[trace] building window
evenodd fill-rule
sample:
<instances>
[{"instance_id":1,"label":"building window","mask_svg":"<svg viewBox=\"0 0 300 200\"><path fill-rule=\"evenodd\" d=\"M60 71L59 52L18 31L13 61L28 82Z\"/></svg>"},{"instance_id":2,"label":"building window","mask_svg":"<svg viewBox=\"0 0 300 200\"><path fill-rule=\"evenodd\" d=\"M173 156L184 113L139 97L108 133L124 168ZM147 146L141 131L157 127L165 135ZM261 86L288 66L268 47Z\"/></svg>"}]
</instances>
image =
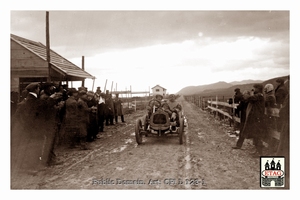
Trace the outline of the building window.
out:
<instances>
[{"instance_id":1,"label":"building window","mask_svg":"<svg viewBox=\"0 0 300 200\"><path fill-rule=\"evenodd\" d=\"M156 88L156 92L159 92L161 90L157 89Z\"/></svg>"}]
</instances>

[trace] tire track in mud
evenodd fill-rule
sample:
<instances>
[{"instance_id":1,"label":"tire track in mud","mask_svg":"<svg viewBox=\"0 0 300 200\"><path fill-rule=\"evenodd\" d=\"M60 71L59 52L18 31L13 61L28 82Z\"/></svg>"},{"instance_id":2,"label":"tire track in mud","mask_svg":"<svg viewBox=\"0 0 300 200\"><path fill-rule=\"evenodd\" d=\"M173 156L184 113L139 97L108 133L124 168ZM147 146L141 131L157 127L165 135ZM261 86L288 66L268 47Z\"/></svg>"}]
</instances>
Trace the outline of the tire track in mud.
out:
<instances>
[{"instance_id":1,"label":"tire track in mud","mask_svg":"<svg viewBox=\"0 0 300 200\"><path fill-rule=\"evenodd\" d=\"M188 125L184 128L186 129L185 135L186 141L185 162L185 189L198 189L205 188L206 185L203 180L204 180L203 177L199 176L198 162L202 162L198 159L198 161L195 156L192 154L195 142L193 135L195 131L194 132L195 126L193 125L197 122L195 122L199 117L199 113L194 110L198 110L194 108L192 108L192 105L185 101L182 101L182 103L187 121Z\"/></svg>"},{"instance_id":2,"label":"tire track in mud","mask_svg":"<svg viewBox=\"0 0 300 200\"><path fill-rule=\"evenodd\" d=\"M189 135L188 124L186 124L186 127L184 127L184 161L185 162L183 170L184 178L183 182L184 181L190 178L190 172L189 172L192 166L191 165L191 161L190 163L191 158L190 153L190 142ZM186 104L181 100L181 102L183 113L185 110ZM187 189L191 189L191 185L189 184L184 184L184 188Z\"/></svg>"},{"instance_id":3,"label":"tire track in mud","mask_svg":"<svg viewBox=\"0 0 300 200\"><path fill-rule=\"evenodd\" d=\"M134 147L132 140L128 139L128 135L134 131L134 124L120 124L112 126L106 126L105 131L101 134L101 138L97 140L90 144L90 150L72 150L64 148L59 150L64 152L67 157L69 157L64 163L63 165L60 165L49 168L48 173L43 175L45 175L45 179L38 184L40 189L53 189L58 188L77 189L88 188L92 181L92 177L87 178L83 176L79 176L82 172L83 171L90 170L96 165L97 161L110 154L113 154L124 151L128 145ZM101 163L101 166L104 167L111 162ZM82 185L80 186L74 186L74 184ZM84 180L79 181L79 179L86 179ZM76 173L79 177L76 178Z\"/></svg>"}]
</instances>

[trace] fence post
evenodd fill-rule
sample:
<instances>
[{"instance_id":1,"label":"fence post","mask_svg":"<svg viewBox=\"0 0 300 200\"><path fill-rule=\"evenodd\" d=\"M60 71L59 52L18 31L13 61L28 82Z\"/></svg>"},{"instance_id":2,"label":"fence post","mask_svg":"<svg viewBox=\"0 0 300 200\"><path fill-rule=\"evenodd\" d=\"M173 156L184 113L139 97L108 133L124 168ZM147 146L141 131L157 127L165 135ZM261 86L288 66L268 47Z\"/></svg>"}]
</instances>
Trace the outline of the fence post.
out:
<instances>
[{"instance_id":1,"label":"fence post","mask_svg":"<svg viewBox=\"0 0 300 200\"><path fill-rule=\"evenodd\" d=\"M201 96L199 96L199 108L201 108Z\"/></svg>"}]
</instances>

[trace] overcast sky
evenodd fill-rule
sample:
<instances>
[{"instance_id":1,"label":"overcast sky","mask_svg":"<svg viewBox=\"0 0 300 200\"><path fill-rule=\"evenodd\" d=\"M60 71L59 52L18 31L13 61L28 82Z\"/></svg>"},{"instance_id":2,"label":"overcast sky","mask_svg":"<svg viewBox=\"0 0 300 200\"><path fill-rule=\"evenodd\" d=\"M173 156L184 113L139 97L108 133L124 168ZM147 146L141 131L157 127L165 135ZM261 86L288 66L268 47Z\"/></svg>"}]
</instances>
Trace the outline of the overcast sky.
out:
<instances>
[{"instance_id":1,"label":"overcast sky","mask_svg":"<svg viewBox=\"0 0 300 200\"><path fill-rule=\"evenodd\" d=\"M290 74L290 14L288 10L283 11L257 10L242 11L237 10L229 11L224 10L216 11L178 10L168 11L149 10L145 11L132 11L128 10L118 11L93 11L89 10L77 11L68 10L64 11L57 11L49 10L49 16L51 49L58 53L80 67L82 56L85 56L85 70L96 77L94 91L96 86L103 88L107 79L107 88L111 89L111 84L119 90L129 89L131 85L133 91L144 91L158 84L167 89L168 93L175 93L187 86L208 84L223 81L229 82L249 79L262 80ZM32 40L46 44L45 30L46 10L22 11L15 11L11 10L10 33ZM92 80L86 80L86 86L92 90Z\"/></svg>"}]
</instances>

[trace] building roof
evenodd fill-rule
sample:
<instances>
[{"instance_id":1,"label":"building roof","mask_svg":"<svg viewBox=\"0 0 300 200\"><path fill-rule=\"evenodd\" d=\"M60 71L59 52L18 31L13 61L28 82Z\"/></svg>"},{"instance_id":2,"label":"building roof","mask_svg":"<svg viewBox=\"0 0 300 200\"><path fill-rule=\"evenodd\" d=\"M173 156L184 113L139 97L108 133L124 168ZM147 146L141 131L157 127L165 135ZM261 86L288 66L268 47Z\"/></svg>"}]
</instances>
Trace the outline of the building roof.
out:
<instances>
[{"instance_id":1,"label":"building roof","mask_svg":"<svg viewBox=\"0 0 300 200\"><path fill-rule=\"evenodd\" d=\"M165 90L167 89L159 85L157 85L151 88L152 89L156 87L159 87Z\"/></svg>"},{"instance_id":2,"label":"building roof","mask_svg":"<svg viewBox=\"0 0 300 200\"><path fill-rule=\"evenodd\" d=\"M71 78L69 79L75 80L79 80L87 78L94 79L95 79L95 77L85 71L57 53L50 49L50 63L52 68L64 76L67 76ZM47 59L46 46L39 42L37 42L30 40L11 34L11 39L39 57L44 60L47 61Z\"/></svg>"}]
</instances>

